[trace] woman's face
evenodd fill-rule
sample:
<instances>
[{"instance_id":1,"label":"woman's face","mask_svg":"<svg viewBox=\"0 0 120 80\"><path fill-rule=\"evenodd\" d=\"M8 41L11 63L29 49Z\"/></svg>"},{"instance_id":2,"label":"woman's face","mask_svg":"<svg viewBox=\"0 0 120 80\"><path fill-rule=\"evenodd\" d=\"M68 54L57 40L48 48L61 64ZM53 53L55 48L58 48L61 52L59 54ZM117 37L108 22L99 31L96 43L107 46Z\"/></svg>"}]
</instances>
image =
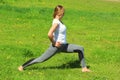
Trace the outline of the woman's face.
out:
<instances>
[{"instance_id":1,"label":"woman's face","mask_svg":"<svg viewBox=\"0 0 120 80\"><path fill-rule=\"evenodd\" d=\"M61 20L64 15L64 12L62 13L59 15L58 15Z\"/></svg>"}]
</instances>

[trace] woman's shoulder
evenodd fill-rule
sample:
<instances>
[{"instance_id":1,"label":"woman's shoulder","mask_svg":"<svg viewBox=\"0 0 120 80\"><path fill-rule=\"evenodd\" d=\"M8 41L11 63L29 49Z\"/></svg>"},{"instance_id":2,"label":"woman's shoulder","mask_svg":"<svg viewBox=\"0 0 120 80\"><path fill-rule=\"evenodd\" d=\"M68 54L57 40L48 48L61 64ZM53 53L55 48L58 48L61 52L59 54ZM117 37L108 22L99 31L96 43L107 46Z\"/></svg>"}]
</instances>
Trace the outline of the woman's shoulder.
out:
<instances>
[{"instance_id":1,"label":"woman's shoulder","mask_svg":"<svg viewBox=\"0 0 120 80\"><path fill-rule=\"evenodd\" d=\"M53 19L53 25L55 23L59 24L61 22L57 19Z\"/></svg>"}]
</instances>

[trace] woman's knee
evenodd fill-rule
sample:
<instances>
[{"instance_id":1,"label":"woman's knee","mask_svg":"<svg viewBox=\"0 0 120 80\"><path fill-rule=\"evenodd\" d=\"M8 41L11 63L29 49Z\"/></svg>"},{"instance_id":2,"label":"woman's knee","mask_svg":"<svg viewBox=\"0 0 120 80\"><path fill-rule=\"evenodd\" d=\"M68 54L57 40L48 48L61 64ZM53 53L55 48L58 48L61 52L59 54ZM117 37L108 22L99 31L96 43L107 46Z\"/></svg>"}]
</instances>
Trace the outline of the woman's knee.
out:
<instances>
[{"instance_id":1,"label":"woman's knee","mask_svg":"<svg viewBox=\"0 0 120 80\"><path fill-rule=\"evenodd\" d=\"M81 50L84 51L84 47L81 47Z\"/></svg>"},{"instance_id":2,"label":"woman's knee","mask_svg":"<svg viewBox=\"0 0 120 80\"><path fill-rule=\"evenodd\" d=\"M84 47L80 46L79 45L77 49L83 52L84 52Z\"/></svg>"}]
</instances>

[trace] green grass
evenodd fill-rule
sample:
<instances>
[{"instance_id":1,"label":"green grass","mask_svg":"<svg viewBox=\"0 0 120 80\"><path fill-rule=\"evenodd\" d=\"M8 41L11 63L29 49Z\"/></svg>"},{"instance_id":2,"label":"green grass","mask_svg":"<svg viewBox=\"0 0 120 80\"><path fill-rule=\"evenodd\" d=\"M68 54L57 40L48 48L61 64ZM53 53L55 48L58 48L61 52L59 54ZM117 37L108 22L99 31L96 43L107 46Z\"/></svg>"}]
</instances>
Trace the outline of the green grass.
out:
<instances>
[{"instance_id":1,"label":"green grass","mask_svg":"<svg viewBox=\"0 0 120 80\"><path fill-rule=\"evenodd\" d=\"M120 78L119 74L120 72L120 54L119 56L120 50L120 2L113 2L102 0L61 0L57 1L53 0L23 0L25 1L19 0L0 0L0 55L0 80L119 80ZM67 42L72 43L84 46L85 50L85 56L88 67L93 71L90 73L82 73L81 71L81 67L79 66L77 54L63 54L65 53L58 54L53 57L47 61L43 63L30 66L24 71L20 73L17 69L17 67L26 61L31 58L40 56L49 46L50 42L48 39L47 34L48 31L51 26L53 9L57 4L61 4L65 7L66 11L63 20L67 27Z\"/></svg>"}]
</instances>

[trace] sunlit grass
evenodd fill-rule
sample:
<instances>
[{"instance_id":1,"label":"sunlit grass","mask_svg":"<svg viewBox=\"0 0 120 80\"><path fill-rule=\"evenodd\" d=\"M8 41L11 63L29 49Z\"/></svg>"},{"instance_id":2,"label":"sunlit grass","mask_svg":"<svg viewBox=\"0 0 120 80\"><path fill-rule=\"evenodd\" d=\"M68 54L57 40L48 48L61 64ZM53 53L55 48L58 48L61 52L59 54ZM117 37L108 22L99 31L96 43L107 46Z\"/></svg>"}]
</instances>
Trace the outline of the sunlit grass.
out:
<instances>
[{"instance_id":1,"label":"sunlit grass","mask_svg":"<svg viewBox=\"0 0 120 80\"><path fill-rule=\"evenodd\" d=\"M1 59L0 66L0 79L5 80L84 80L119 80L120 77L118 75L120 72L119 68L120 66L120 55L119 57L120 49L120 28L119 30L120 22L120 16L119 9L120 11L120 6L118 2L110 2L102 0L74 0L76 1L68 0L63 0L57 1L53 0L47 1L49 0L23 0L25 1L19 0L0 0L0 55L0 61ZM85 50L85 56L87 64L87 66L93 71L90 73L83 73L81 72L81 68L78 61L78 57L77 54L64 54L64 53L56 55L49 60L43 63L30 66L23 72L18 72L17 67L29 59L32 58L40 56L49 46L50 42L47 36L48 31L51 26L53 9L58 4L62 4L65 8L66 9L64 19L63 17L63 22L66 24L67 28L67 40L68 42L84 46Z\"/></svg>"}]
</instances>

